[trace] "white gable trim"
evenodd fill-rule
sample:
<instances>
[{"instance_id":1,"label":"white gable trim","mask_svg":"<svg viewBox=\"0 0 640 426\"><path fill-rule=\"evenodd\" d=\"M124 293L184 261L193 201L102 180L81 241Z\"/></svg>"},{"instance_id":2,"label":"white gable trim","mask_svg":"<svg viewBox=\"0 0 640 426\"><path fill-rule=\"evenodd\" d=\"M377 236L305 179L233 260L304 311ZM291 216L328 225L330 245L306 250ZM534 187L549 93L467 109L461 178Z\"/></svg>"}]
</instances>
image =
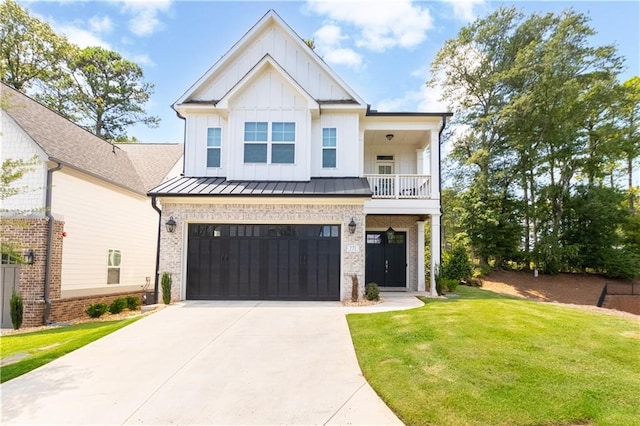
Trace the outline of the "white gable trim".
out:
<instances>
[{"instance_id":1,"label":"white gable trim","mask_svg":"<svg viewBox=\"0 0 640 426\"><path fill-rule=\"evenodd\" d=\"M300 46L307 52L309 52L313 60L350 95L362 108L366 108L366 104L362 98L356 93L310 48L305 43L281 17L273 10L269 10L241 39L237 42L202 76L174 103L174 109L179 105L184 103L188 99L220 69L225 64L226 60L245 47L254 35L273 22L279 26Z\"/></svg>"},{"instance_id":2,"label":"white gable trim","mask_svg":"<svg viewBox=\"0 0 640 426\"><path fill-rule=\"evenodd\" d=\"M313 113L319 113L319 103L301 86L287 73L285 69L278 64L268 53L244 76L220 99L216 106L219 109L224 110L228 110L228 104L230 99L249 83L259 74L265 69L270 66L274 68L289 84L300 92L307 101L308 105L314 106L309 108Z\"/></svg>"}]
</instances>

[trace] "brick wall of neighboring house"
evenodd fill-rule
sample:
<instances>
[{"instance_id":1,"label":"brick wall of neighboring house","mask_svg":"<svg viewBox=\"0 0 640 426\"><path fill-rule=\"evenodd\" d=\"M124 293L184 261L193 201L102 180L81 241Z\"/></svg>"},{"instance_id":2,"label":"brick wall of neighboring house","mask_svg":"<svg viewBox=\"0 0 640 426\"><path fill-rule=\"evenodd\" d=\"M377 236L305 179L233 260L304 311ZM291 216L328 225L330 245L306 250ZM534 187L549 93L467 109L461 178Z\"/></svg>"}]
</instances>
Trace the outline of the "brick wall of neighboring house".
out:
<instances>
[{"instance_id":1,"label":"brick wall of neighboring house","mask_svg":"<svg viewBox=\"0 0 640 426\"><path fill-rule=\"evenodd\" d=\"M89 306L95 303L103 303L108 305L118 298L124 298L128 296L134 296L138 298L141 303L144 290L139 291L116 293L105 295L86 296L60 299L52 300L52 305L50 315L50 321L54 323L69 321L85 317L87 317L86 310Z\"/></svg>"},{"instance_id":2,"label":"brick wall of neighboring house","mask_svg":"<svg viewBox=\"0 0 640 426\"><path fill-rule=\"evenodd\" d=\"M42 325L44 309L44 284L47 248L48 228L48 218L3 218L0 222L0 240L11 245L16 248L18 252L23 252L33 248L35 256L34 265L22 265L20 271L19 292L24 302L24 315L23 326L28 327ZM61 270L62 262L64 222L55 220L52 256L52 261L50 279L50 299L60 298L61 292Z\"/></svg>"}]
</instances>

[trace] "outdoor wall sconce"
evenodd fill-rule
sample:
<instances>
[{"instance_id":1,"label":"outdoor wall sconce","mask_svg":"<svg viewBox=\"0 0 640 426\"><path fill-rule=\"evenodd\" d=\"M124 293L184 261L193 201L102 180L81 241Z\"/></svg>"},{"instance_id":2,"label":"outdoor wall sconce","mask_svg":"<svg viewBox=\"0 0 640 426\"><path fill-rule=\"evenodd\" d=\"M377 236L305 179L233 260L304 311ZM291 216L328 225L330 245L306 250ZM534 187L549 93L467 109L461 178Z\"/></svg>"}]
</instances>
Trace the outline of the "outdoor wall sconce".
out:
<instances>
[{"instance_id":1,"label":"outdoor wall sconce","mask_svg":"<svg viewBox=\"0 0 640 426\"><path fill-rule=\"evenodd\" d=\"M24 263L29 265L33 265L35 261L35 253L33 249L29 249L23 256L24 260Z\"/></svg>"},{"instance_id":2,"label":"outdoor wall sconce","mask_svg":"<svg viewBox=\"0 0 640 426\"><path fill-rule=\"evenodd\" d=\"M389 142L394 138L394 134L388 134L387 133L386 138Z\"/></svg>"},{"instance_id":3,"label":"outdoor wall sconce","mask_svg":"<svg viewBox=\"0 0 640 426\"><path fill-rule=\"evenodd\" d=\"M389 242L393 241L395 236L395 232L392 227L389 227L386 232L387 241Z\"/></svg>"},{"instance_id":4,"label":"outdoor wall sconce","mask_svg":"<svg viewBox=\"0 0 640 426\"><path fill-rule=\"evenodd\" d=\"M172 233L175 231L176 227L176 222L173 217L172 215L166 223L165 222L167 232Z\"/></svg>"},{"instance_id":5,"label":"outdoor wall sconce","mask_svg":"<svg viewBox=\"0 0 640 426\"><path fill-rule=\"evenodd\" d=\"M348 227L350 234L354 234L356 229L356 224L354 218L352 218L348 225Z\"/></svg>"}]
</instances>

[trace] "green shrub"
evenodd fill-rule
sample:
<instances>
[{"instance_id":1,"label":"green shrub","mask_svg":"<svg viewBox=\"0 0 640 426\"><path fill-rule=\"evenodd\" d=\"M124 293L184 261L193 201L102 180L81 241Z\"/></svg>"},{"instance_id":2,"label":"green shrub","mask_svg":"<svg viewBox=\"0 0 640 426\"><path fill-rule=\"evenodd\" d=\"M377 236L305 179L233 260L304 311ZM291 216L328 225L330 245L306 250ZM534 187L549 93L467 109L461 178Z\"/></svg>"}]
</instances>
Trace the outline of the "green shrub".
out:
<instances>
[{"instance_id":1,"label":"green shrub","mask_svg":"<svg viewBox=\"0 0 640 426\"><path fill-rule=\"evenodd\" d=\"M172 274L167 272L163 272L161 279L162 297L163 303L167 305L170 304L171 300Z\"/></svg>"},{"instance_id":2,"label":"green shrub","mask_svg":"<svg viewBox=\"0 0 640 426\"><path fill-rule=\"evenodd\" d=\"M107 312L109 308L107 304L101 303L94 303L89 306L85 311L85 312L89 317L94 318L98 318Z\"/></svg>"},{"instance_id":3,"label":"green shrub","mask_svg":"<svg viewBox=\"0 0 640 426\"><path fill-rule=\"evenodd\" d=\"M132 310L137 310L140 304L140 301L138 297L134 296L128 296L125 298L126 302L127 309Z\"/></svg>"},{"instance_id":4,"label":"green shrub","mask_svg":"<svg viewBox=\"0 0 640 426\"><path fill-rule=\"evenodd\" d=\"M18 329L22 326L24 309L22 296L17 293L14 288L10 300L10 313L11 319L14 329Z\"/></svg>"},{"instance_id":5,"label":"green shrub","mask_svg":"<svg viewBox=\"0 0 640 426\"><path fill-rule=\"evenodd\" d=\"M110 304L108 309L111 314L117 314L122 312L127 306L127 300L124 298L117 298Z\"/></svg>"},{"instance_id":6,"label":"green shrub","mask_svg":"<svg viewBox=\"0 0 640 426\"><path fill-rule=\"evenodd\" d=\"M444 254L444 257L441 272L444 278L458 281L469 279L472 275L473 271L473 267L466 248L462 244L458 243L454 245L451 251Z\"/></svg>"},{"instance_id":7,"label":"green shrub","mask_svg":"<svg viewBox=\"0 0 640 426\"><path fill-rule=\"evenodd\" d=\"M451 278L443 278L442 281L442 287L447 289L447 291L451 292L455 292L459 284L459 280Z\"/></svg>"},{"instance_id":8,"label":"green shrub","mask_svg":"<svg viewBox=\"0 0 640 426\"><path fill-rule=\"evenodd\" d=\"M375 300L375 301L379 300L379 288L377 284L372 282L366 285L365 290L365 297L369 300Z\"/></svg>"}]
</instances>

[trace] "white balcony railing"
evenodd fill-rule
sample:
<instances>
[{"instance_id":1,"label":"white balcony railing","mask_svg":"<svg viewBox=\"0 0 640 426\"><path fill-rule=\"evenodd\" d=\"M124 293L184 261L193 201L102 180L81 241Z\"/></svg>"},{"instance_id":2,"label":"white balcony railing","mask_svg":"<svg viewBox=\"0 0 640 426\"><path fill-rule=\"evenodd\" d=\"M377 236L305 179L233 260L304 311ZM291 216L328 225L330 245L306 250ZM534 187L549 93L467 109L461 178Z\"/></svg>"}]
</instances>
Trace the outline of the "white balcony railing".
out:
<instances>
[{"instance_id":1,"label":"white balcony railing","mask_svg":"<svg viewBox=\"0 0 640 426\"><path fill-rule=\"evenodd\" d=\"M398 175L388 174L377 174L375 175L365 175L368 181L373 194L372 198L385 199L429 199L431 194L430 191L430 175L410 175L402 174Z\"/></svg>"}]
</instances>

